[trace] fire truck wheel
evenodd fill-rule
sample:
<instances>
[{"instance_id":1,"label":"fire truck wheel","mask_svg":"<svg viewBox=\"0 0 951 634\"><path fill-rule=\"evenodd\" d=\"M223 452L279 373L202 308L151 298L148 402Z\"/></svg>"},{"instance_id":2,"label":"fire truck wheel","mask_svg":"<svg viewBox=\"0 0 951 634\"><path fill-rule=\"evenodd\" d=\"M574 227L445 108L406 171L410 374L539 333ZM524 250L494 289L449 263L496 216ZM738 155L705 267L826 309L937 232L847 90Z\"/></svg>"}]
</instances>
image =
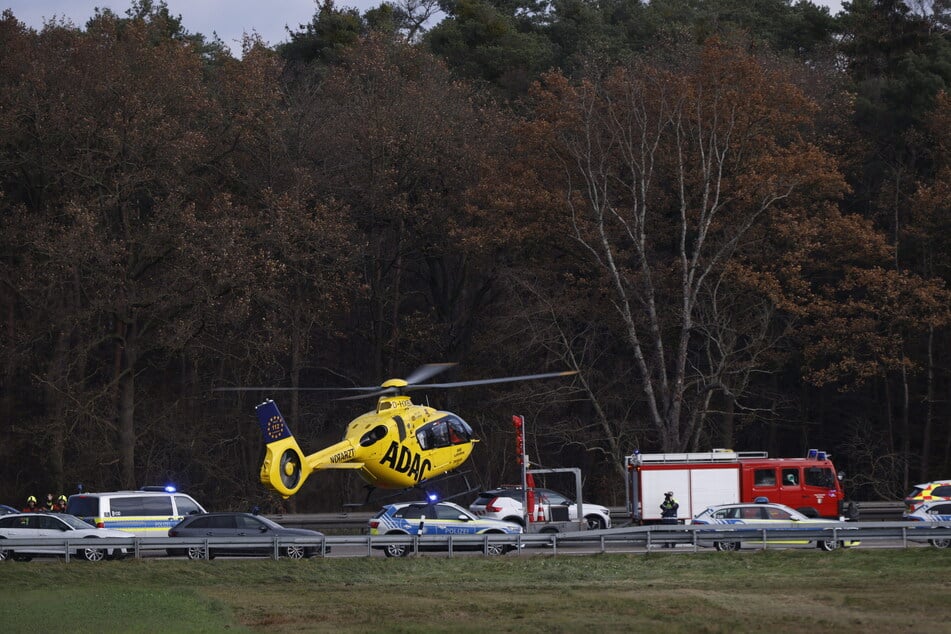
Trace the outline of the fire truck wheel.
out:
<instances>
[{"instance_id":1,"label":"fire truck wheel","mask_svg":"<svg viewBox=\"0 0 951 634\"><path fill-rule=\"evenodd\" d=\"M717 551L738 551L741 546L740 542L715 542L715 547Z\"/></svg>"},{"instance_id":2,"label":"fire truck wheel","mask_svg":"<svg viewBox=\"0 0 951 634\"><path fill-rule=\"evenodd\" d=\"M826 552L831 552L836 550L840 547L840 542L833 540L822 540L817 543L818 548Z\"/></svg>"}]
</instances>

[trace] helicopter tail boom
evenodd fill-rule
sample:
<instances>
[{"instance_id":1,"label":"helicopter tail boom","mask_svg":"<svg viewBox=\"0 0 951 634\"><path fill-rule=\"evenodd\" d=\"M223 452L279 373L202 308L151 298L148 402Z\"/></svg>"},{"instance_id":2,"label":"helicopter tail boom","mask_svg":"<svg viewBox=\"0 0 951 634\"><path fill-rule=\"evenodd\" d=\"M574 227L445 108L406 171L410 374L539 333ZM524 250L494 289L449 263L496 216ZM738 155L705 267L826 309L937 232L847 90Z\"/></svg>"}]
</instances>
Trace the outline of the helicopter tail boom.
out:
<instances>
[{"instance_id":1,"label":"helicopter tail boom","mask_svg":"<svg viewBox=\"0 0 951 634\"><path fill-rule=\"evenodd\" d=\"M276 405L271 399L259 404L256 409L263 438L266 444L266 453L260 472L260 481L273 489L286 499L297 492L308 476L315 470L330 469L359 469L363 467L363 462L352 462L354 452L352 444L348 440L343 441L309 456L305 456Z\"/></svg>"}]
</instances>

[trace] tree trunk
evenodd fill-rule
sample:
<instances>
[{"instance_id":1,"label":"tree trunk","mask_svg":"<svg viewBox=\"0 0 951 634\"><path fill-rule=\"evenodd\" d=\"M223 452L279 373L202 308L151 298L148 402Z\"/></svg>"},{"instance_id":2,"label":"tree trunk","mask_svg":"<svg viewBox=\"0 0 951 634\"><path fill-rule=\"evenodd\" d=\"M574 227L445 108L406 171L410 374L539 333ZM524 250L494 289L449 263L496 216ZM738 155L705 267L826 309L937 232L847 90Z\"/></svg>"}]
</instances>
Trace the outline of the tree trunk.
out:
<instances>
[{"instance_id":1,"label":"tree trunk","mask_svg":"<svg viewBox=\"0 0 951 634\"><path fill-rule=\"evenodd\" d=\"M136 328L134 324L126 326L124 340L119 343L122 347L121 356L123 360L118 380L119 453L120 473L120 486L125 489L135 489L135 443L136 437L134 419L135 395L135 371L137 363L137 345Z\"/></svg>"},{"instance_id":2,"label":"tree trunk","mask_svg":"<svg viewBox=\"0 0 951 634\"><path fill-rule=\"evenodd\" d=\"M64 460L66 431L64 397L60 390L66 383L67 349L67 334L60 332L55 337L54 350L47 373L44 391L48 416L48 426L44 435L48 441L45 447L47 462L47 483L57 491L62 491L64 484Z\"/></svg>"},{"instance_id":3,"label":"tree trunk","mask_svg":"<svg viewBox=\"0 0 951 634\"><path fill-rule=\"evenodd\" d=\"M901 371L902 383L902 418L901 423L902 439L903 473L902 490L909 490L910 476L911 451L910 434L910 391L906 369L903 363Z\"/></svg>"},{"instance_id":4,"label":"tree trunk","mask_svg":"<svg viewBox=\"0 0 951 634\"><path fill-rule=\"evenodd\" d=\"M921 481L929 481L930 475L931 436L933 423L934 383L934 326L929 326L927 345L927 363L926 410L923 430L920 473L919 477Z\"/></svg>"}]
</instances>

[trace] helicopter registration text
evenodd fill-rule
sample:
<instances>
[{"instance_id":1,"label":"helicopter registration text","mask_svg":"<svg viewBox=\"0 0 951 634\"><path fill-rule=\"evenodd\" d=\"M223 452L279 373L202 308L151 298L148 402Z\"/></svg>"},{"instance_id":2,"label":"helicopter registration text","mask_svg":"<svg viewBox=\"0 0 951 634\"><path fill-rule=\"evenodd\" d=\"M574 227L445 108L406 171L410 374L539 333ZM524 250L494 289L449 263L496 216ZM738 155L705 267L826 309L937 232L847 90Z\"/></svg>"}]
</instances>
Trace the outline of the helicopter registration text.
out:
<instances>
[{"instance_id":1,"label":"helicopter registration text","mask_svg":"<svg viewBox=\"0 0 951 634\"><path fill-rule=\"evenodd\" d=\"M350 460L354 457L354 448L350 448L343 451L339 452L335 454L330 457L330 463L338 463Z\"/></svg>"},{"instance_id":2,"label":"helicopter registration text","mask_svg":"<svg viewBox=\"0 0 951 634\"><path fill-rule=\"evenodd\" d=\"M392 441L385 454L379 464L387 464L395 471L406 474L417 482L425 478L426 472L430 470L432 466L430 460L426 459L421 459L420 455L413 452L404 446L401 447L396 441Z\"/></svg>"}]
</instances>

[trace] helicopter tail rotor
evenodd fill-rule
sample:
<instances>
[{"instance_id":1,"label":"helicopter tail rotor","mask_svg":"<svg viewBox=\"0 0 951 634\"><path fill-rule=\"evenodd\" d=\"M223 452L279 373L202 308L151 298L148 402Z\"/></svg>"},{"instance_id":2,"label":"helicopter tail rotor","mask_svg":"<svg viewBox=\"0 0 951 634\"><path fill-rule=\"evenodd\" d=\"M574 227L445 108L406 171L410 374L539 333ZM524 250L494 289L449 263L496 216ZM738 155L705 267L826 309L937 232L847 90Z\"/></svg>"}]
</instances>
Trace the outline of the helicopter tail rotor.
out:
<instances>
[{"instance_id":1,"label":"helicopter tail rotor","mask_svg":"<svg viewBox=\"0 0 951 634\"><path fill-rule=\"evenodd\" d=\"M266 455L261 468L260 477L261 481L275 490L286 499L297 491L311 472L305 465L304 455L275 403L269 400L258 405L256 409L263 437L266 444Z\"/></svg>"}]
</instances>

